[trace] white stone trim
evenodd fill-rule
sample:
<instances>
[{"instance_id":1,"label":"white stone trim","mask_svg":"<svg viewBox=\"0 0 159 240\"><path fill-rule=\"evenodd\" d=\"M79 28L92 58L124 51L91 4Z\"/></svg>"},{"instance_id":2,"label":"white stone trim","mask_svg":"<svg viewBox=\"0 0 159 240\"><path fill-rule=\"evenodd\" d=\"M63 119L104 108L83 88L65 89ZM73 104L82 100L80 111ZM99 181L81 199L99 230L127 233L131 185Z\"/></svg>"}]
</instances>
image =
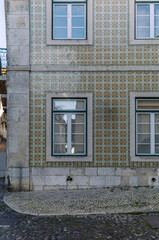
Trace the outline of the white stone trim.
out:
<instances>
[{"instance_id":1,"label":"white stone trim","mask_svg":"<svg viewBox=\"0 0 159 240\"><path fill-rule=\"evenodd\" d=\"M136 133L135 124L136 111L135 106L135 98L138 97L155 97L159 97L159 92L130 92L130 127L130 160L133 161L151 162L157 162L159 161L159 157L149 156L136 156L135 151L135 131Z\"/></svg>"},{"instance_id":2,"label":"white stone trim","mask_svg":"<svg viewBox=\"0 0 159 240\"><path fill-rule=\"evenodd\" d=\"M85 40L79 39L81 40L72 40L74 39L68 40L52 40L52 0L46 0L46 14L47 18L46 23L46 44L49 45L92 45L93 43L93 0L88 0L87 7L87 39Z\"/></svg>"},{"instance_id":3,"label":"white stone trim","mask_svg":"<svg viewBox=\"0 0 159 240\"><path fill-rule=\"evenodd\" d=\"M116 66L77 66L59 65L53 65L49 64L51 65L31 65L31 71L40 72L99 72L97 71L102 72L121 71L158 71L159 69L159 65L149 66L151 65L137 66Z\"/></svg>"},{"instance_id":4,"label":"white stone trim","mask_svg":"<svg viewBox=\"0 0 159 240\"><path fill-rule=\"evenodd\" d=\"M154 39L149 39L141 40L135 39L135 0L129 0L129 44L140 45L144 44L151 45L158 45L159 43L159 38L158 40ZM148 1L146 2L150 2L152 1Z\"/></svg>"},{"instance_id":5,"label":"white stone trim","mask_svg":"<svg viewBox=\"0 0 159 240\"><path fill-rule=\"evenodd\" d=\"M60 65L52 65L54 64L47 65L43 65L37 64L39 65L34 64L36 65L20 66L11 66L7 68L7 72L12 71L22 71L41 72L116 72L116 71L120 72L124 72L143 71L158 71L159 69L159 65L153 65L155 66L150 65L146 65L142 66L138 65L122 66L82 66L78 66ZM6 80L6 77L0 76L0 80Z\"/></svg>"},{"instance_id":6,"label":"white stone trim","mask_svg":"<svg viewBox=\"0 0 159 240\"><path fill-rule=\"evenodd\" d=\"M76 161L83 162L87 162L92 161L92 146L93 128L93 120L92 115L93 117L92 97L92 93L88 92L84 93L67 93L69 92L61 93L51 92L47 92L46 95L46 142L46 161L66 162L78 162ZM57 97L64 98L79 98L77 97L83 98L87 98L87 156L60 156L51 156L51 139L52 135L51 130L51 116L52 112L51 105L51 99L54 98L59 98Z\"/></svg>"}]
</instances>

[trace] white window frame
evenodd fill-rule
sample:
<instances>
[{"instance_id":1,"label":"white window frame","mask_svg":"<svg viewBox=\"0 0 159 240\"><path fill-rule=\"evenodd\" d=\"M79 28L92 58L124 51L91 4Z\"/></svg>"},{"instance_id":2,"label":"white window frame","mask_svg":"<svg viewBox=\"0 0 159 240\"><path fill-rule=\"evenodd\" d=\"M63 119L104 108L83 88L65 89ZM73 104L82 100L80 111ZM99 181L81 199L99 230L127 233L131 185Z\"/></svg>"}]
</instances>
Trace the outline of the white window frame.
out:
<instances>
[{"instance_id":1,"label":"white window frame","mask_svg":"<svg viewBox=\"0 0 159 240\"><path fill-rule=\"evenodd\" d=\"M51 162L88 162L92 161L92 153L93 149L92 146L93 140L92 142L93 134L93 123L92 119L93 115L92 98L92 94L91 92L81 93L67 93L69 92L63 93L51 92L47 92L46 95L46 161ZM52 133L51 129L52 123L52 99L59 99L57 98L67 99L71 98L78 99L78 98L87 99L87 114L86 129L87 127L86 136L86 140L87 150L86 155L65 155L59 156L61 155L52 155ZM75 112L78 113L78 110Z\"/></svg>"},{"instance_id":2,"label":"white window frame","mask_svg":"<svg viewBox=\"0 0 159 240\"><path fill-rule=\"evenodd\" d=\"M46 36L47 34L46 40L46 44L49 45L88 45L92 45L93 43L93 0L87 0L87 9L85 21L85 25L87 29L86 28L85 35L86 33L85 39L68 39L53 39L52 35L53 27L52 23L53 15L52 17L53 11L53 4L52 0L46 0L46 14L47 18L46 23ZM59 0L58 1L57 5L59 3L64 5L65 3L68 4L77 4L77 5L82 4L82 5L85 4L85 1L79 0L80 1L75 0L75 1L70 0L69 3L67 2L69 1ZM72 2L74 3L71 3Z\"/></svg>"},{"instance_id":3,"label":"white window frame","mask_svg":"<svg viewBox=\"0 0 159 240\"><path fill-rule=\"evenodd\" d=\"M146 0L129 0L129 44L137 45L141 45L145 44L150 45L158 45L159 43L159 38L154 38L154 29L152 30L151 28L150 36L151 36L150 38L140 39L141 38L136 38L136 30L135 21L136 23L135 15L137 18L136 9L136 5L139 4L143 5L144 4L159 4L159 0L152 0L154 1ZM154 26L154 21L151 16L150 24ZM151 14L149 15L152 15L152 6L151 9ZM153 11L153 15L154 17L154 13Z\"/></svg>"},{"instance_id":4,"label":"white window frame","mask_svg":"<svg viewBox=\"0 0 159 240\"><path fill-rule=\"evenodd\" d=\"M55 27L54 22L56 21L53 21L53 39L56 40L56 39L60 40L65 39L70 40L77 39L79 40L86 39L86 5L85 1L84 3L79 2L81 3L73 3L75 4L68 3L66 4L62 3L64 4L54 3L53 6L53 16L55 16L54 10L54 6L62 6L66 5L67 7L67 38L55 38L54 34L55 30L54 32ZM73 30L72 23L72 6L75 6L76 5L80 6L78 5L84 6L84 38L72 38L72 28Z\"/></svg>"},{"instance_id":5,"label":"white window frame","mask_svg":"<svg viewBox=\"0 0 159 240\"><path fill-rule=\"evenodd\" d=\"M145 98L159 98L159 92L130 92L130 112L129 123L130 123L129 127L130 131L130 143L129 141L130 147L130 161L149 162L158 162L159 160L159 156L151 154L152 155L137 155L136 152L136 99ZM141 112L146 113L147 113L146 109L145 109ZM154 111L154 113L158 112L159 111ZM151 139L153 146L153 138L152 141Z\"/></svg>"}]
</instances>

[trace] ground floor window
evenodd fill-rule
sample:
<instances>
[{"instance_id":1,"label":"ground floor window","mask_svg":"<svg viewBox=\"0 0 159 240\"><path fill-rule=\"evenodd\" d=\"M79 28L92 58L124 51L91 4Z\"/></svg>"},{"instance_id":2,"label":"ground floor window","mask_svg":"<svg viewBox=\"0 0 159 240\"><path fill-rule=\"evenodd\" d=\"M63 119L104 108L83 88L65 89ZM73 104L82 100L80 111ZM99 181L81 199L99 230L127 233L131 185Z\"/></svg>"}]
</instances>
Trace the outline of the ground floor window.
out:
<instances>
[{"instance_id":1,"label":"ground floor window","mask_svg":"<svg viewBox=\"0 0 159 240\"><path fill-rule=\"evenodd\" d=\"M46 161L74 161L92 161L92 157L93 121L92 117L93 113L92 94L91 92L79 93L62 93L48 92L46 95Z\"/></svg>"},{"instance_id":2,"label":"ground floor window","mask_svg":"<svg viewBox=\"0 0 159 240\"><path fill-rule=\"evenodd\" d=\"M73 99L52 99L53 113L52 130L53 134L52 139L52 154L55 155L87 155L86 136L87 128L86 124L87 118L87 99L75 99L71 98Z\"/></svg>"},{"instance_id":3,"label":"ground floor window","mask_svg":"<svg viewBox=\"0 0 159 240\"><path fill-rule=\"evenodd\" d=\"M152 99L148 98L150 99L136 99L136 154L139 155L158 155L159 153L159 99Z\"/></svg>"}]
</instances>

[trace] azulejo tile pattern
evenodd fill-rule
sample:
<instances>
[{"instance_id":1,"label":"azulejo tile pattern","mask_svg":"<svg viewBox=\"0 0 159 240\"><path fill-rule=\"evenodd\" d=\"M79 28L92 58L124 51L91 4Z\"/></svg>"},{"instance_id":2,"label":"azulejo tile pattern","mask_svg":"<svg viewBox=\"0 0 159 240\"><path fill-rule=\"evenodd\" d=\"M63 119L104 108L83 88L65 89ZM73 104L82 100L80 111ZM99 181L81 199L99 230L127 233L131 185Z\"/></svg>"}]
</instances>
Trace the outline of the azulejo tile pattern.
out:
<instances>
[{"instance_id":1,"label":"azulejo tile pattern","mask_svg":"<svg viewBox=\"0 0 159 240\"><path fill-rule=\"evenodd\" d=\"M31 73L30 90L30 166L39 167L48 167L52 166L57 167L62 166L69 167L103 167L101 166L110 167L155 167L159 166L159 163L155 162L130 162L129 155L129 91L156 91L159 87L159 72L106 72L68 73L44 73ZM94 111L93 116L93 147L94 151L93 158L93 162L89 163L81 162L71 162L73 163L65 162L59 162L50 163L46 162L46 151L45 153L46 145L46 91L70 92L70 88L72 92L93 92L93 107Z\"/></svg>"},{"instance_id":2,"label":"azulejo tile pattern","mask_svg":"<svg viewBox=\"0 0 159 240\"><path fill-rule=\"evenodd\" d=\"M94 40L92 46L46 46L46 0L38 1L40 0L31 0L30 3L31 18L30 23L31 28L30 33L31 38L30 41L30 64L57 64L80 65L150 65L154 65L158 64L159 52L159 45L129 45L129 0L108 0L102 1L94 0L94 11L93 15L94 25L94 32L93 36Z\"/></svg>"}]
</instances>

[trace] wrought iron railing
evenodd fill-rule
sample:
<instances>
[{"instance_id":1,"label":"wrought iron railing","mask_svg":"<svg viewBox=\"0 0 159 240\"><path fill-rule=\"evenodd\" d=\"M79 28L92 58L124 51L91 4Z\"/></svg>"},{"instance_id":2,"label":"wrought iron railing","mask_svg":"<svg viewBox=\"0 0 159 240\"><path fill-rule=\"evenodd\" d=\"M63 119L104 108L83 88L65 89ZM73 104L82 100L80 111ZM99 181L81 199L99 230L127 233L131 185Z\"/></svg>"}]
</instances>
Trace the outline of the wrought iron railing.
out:
<instances>
[{"instance_id":1,"label":"wrought iron railing","mask_svg":"<svg viewBox=\"0 0 159 240\"><path fill-rule=\"evenodd\" d=\"M7 61L7 49L5 48L0 48L0 75L5 76L6 76Z\"/></svg>"}]
</instances>

